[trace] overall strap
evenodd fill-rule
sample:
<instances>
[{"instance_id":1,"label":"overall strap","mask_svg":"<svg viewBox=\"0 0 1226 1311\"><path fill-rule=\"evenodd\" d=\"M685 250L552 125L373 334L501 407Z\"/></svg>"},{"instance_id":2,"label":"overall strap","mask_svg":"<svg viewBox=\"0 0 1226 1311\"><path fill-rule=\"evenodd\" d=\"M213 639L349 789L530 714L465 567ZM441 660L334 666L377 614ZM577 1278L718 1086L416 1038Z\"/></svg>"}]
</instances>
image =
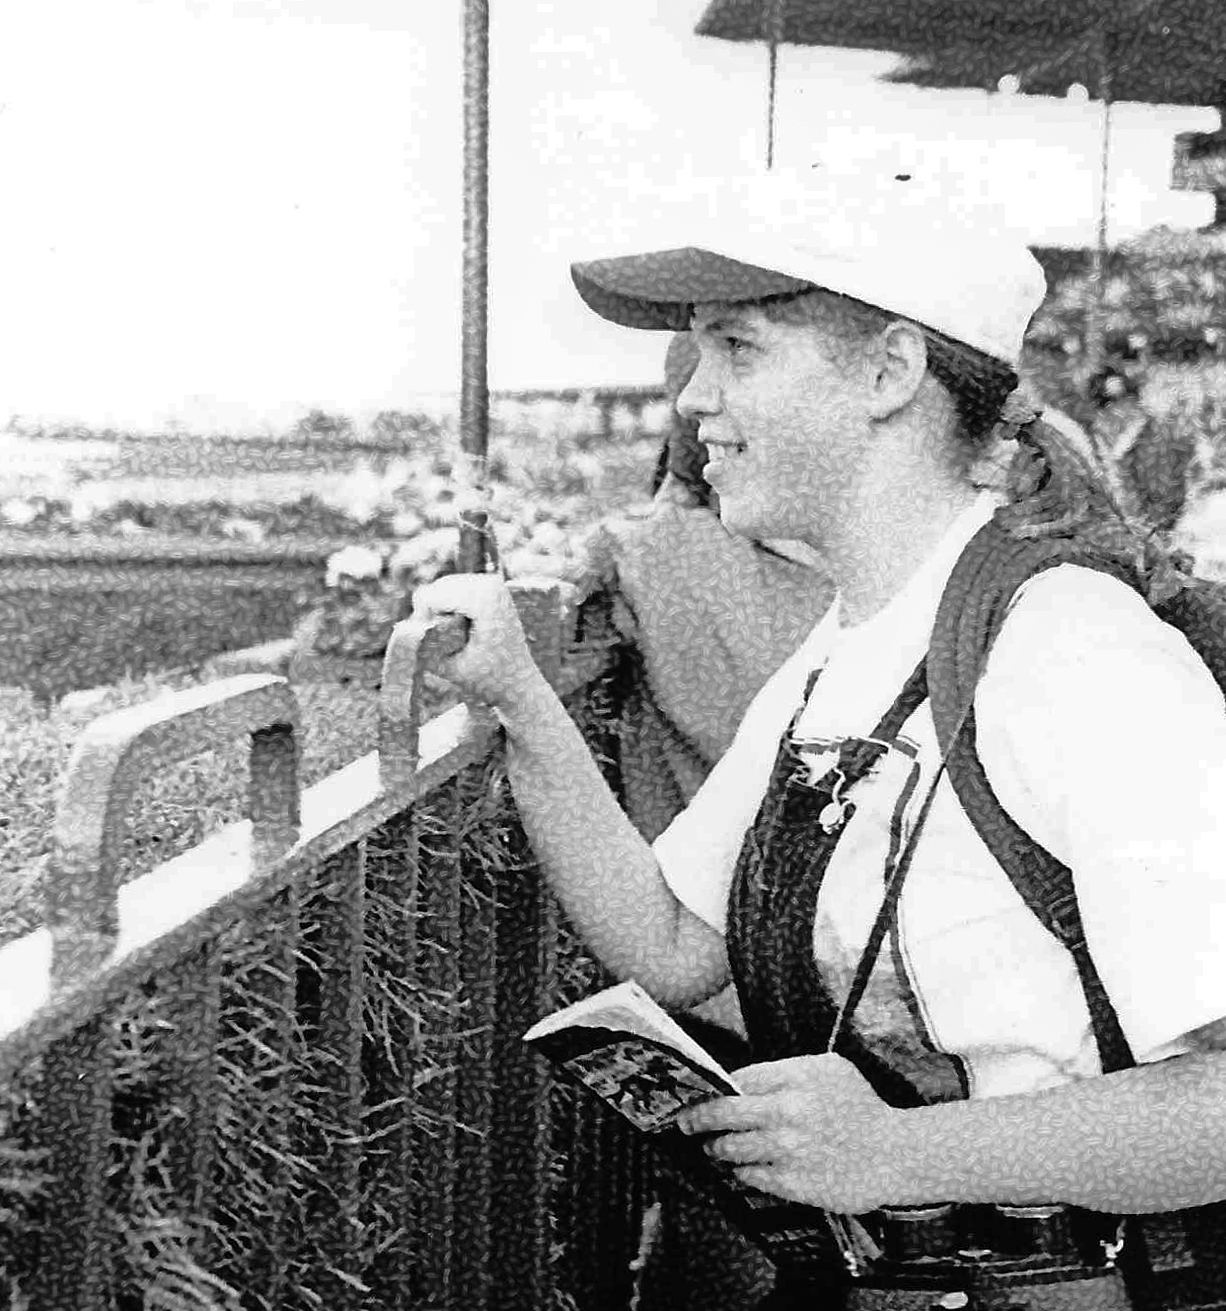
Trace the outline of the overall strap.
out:
<instances>
[{"instance_id":1,"label":"overall strap","mask_svg":"<svg viewBox=\"0 0 1226 1311\"><path fill-rule=\"evenodd\" d=\"M889 928L894 921L906 875L910 867L916 846L930 812L938 786L945 771L945 763L942 759L929 785L910 833L892 868L888 871L883 899L860 958L850 987L832 1029L828 1050L837 1051L850 1033L852 1020L866 990ZM916 670L925 699L927 695L926 662Z\"/></svg>"},{"instance_id":2,"label":"overall strap","mask_svg":"<svg viewBox=\"0 0 1226 1311\"><path fill-rule=\"evenodd\" d=\"M728 954L755 1060L772 1060L827 1051L842 1013L830 994L813 956L813 930L818 895L830 861L854 808L854 786L877 762L927 695L922 661L868 738L853 738L842 745L836 767L815 784L803 779L800 758L791 740L793 724L782 736L768 789L740 853L731 891L727 931ZM884 1099L896 1105L917 1104L915 1089L866 1049L855 1034L843 1029L838 1050L858 1066Z\"/></svg>"},{"instance_id":3,"label":"overall strap","mask_svg":"<svg viewBox=\"0 0 1226 1311\"><path fill-rule=\"evenodd\" d=\"M928 659L928 682L934 720L945 766L960 803L980 837L1036 917L1071 954L1079 976L1104 1071L1108 1072L1134 1066L1134 1056L1089 952L1071 871L1018 825L996 797L977 753L973 698L991 648L1015 594L1025 581L1048 569L1067 562L1101 570L1128 581L1123 568L1071 538L1015 539L993 521L978 532L959 559L941 600L933 630Z\"/></svg>"}]
</instances>

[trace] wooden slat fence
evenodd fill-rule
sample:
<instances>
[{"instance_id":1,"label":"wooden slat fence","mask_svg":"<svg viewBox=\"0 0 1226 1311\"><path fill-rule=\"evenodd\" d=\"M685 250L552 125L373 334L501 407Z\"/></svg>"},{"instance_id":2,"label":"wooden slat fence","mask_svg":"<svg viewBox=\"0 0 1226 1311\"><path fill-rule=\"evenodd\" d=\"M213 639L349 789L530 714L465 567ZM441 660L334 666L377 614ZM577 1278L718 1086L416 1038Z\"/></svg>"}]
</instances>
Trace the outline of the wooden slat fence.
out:
<instances>
[{"instance_id":1,"label":"wooden slat fence","mask_svg":"<svg viewBox=\"0 0 1226 1311\"><path fill-rule=\"evenodd\" d=\"M424 671L458 639L455 626L398 626L384 664L378 750L299 793L300 726L292 687L275 675L243 675L104 717L85 730L66 769L46 886L46 926L0 948L0 1086L25 1086L47 1186L33 1201L35 1258L23 1264L0 1204L0 1270L24 1271L13 1304L37 1311L98 1311L112 1307L408 1308L625 1308L650 1167L633 1141L560 1089L518 1036L557 1000L558 918L507 798L495 720L461 706L420 724ZM230 739L251 742L247 816L158 868L121 884L118 871L125 812L142 778ZM146 1156L164 1173L196 1276L137 1290L117 1288L112 1187L121 1119L129 1129L143 1106ZM574 607L555 584L523 585L516 592L537 660L559 693L577 705L604 665L603 651L574 647ZM121 1043L143 1042L153 1077L135 1091L119 1077ZM241 1202L260 1219L240 1242L227 1222Z\"/></svg>"}]
</instances>

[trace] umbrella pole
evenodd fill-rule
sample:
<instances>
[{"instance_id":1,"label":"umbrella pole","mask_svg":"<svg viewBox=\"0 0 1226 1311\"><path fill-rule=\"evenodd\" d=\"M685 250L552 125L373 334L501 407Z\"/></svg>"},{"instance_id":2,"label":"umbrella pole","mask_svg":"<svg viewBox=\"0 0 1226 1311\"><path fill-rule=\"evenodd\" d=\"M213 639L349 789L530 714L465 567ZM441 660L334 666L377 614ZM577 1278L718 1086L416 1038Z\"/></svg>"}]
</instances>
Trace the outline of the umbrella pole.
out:
<instances>
[{"instance_id":1,"label":"umbrella pole","mask_svg":"<svg viewBox=\"0 0 1226 1311\"><path fill-rule=\"evenodd\" d=\"M1086 318L1086 359L1091 379L1106 361L1106 289L1109 267L1109 206L1108 199L1113 93L1112 70L1114 53L1110 33L1100 26L1097 43L1099 59L1098 95L1103 105L1099 169L1099 199L1096 239L1092 257L1092 295ZM1119 505L1121 495L1113 465L1096 424L1090 423L1087 428L1089 443L1107 488Z\"/></svg>"},{"instance_id":2,"label":"umbrella pole","mask_svg":"<svg viewBox=\"0 0 1226 1311\"><path fill-rule=\"evenodd\" d=\"M485 487L489 423L487 367L488 325L488 174L489 98L489 0L463 0L463 219L461 382L460 407L461 487L466 500L460 507L459 571L483 572L488 562L488 512L479 499Z\"/></svg>"},{"instance_id":3,"label":"umbrella pole","mask_svg":"<svg viewBox=\"0 0 1226 1311\"><path fill-rule=\"evenodd\" d=\"M1099 74L1098 97L1103 104L1099 168L1099 198L1096 240L1092 261L1093 296L1087 313L1086 336L1086 350L1087 362L1094 373L1104 364L1105 354L1106 286L1109 264L1109 195L1113 92L1111 38L1105 27L1100 27L1098 34Z\"/></svg>"},{"instance_id":4,"label":"umbrella pole","mask_svg":"<svg viewBox=\"0 0 1226 1311\"><path fill-rule=\"evenodd\" d=\"M766 166L769 171L773 167L776 115L776 100L778 49L777 43L771 41L769 47L767 130Z\"/></svg>"},{"instance_id":5,"label":"umbrella pole","mask_svg":"<svg viewBox=\"0 0 1226 1311\"><path fill-rule=\"evenodd\" d=\"M1096 373L1105 360L1106 285L1109 269L1109 207L1108 194L1110 175L1111 99L1103 101L1103 121L1099 168L1099 198L1096 239L1092 257L1092 273L1093 295L1087 314L1086 349L1088 363Z\"/></svg>"},{"instance_id":6,"label":"umbrella pole","mask_svg":"<svg viewBox=\"0 0 1226 1311\"><path fill-rule=\"evenodd\" d=\"M767 130L766 165L768 170L773 168L775 150L777 85L778 73L778 48L784 37L784 0L766 0L762 17L763 27L762 34L768 45Z\"/></svg>"}]
</instances>

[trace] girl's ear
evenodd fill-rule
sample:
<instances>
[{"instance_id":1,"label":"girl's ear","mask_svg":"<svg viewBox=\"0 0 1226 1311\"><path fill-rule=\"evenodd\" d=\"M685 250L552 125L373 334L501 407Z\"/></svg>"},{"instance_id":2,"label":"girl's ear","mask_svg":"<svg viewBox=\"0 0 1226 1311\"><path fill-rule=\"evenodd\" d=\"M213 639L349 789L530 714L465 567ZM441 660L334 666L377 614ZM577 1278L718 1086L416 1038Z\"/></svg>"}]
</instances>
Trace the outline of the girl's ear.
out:
<instances>
[{"instance_id":1,"label":"girl's ear","mask_svg":"<svg viewBox=\"0 0 1226 1311\"><path fill-rule=\"evenodd\" d=\"M888 419L911 403L919 392L927 373L927 346L922 330L908 322L896 321L887 326L878 337L868 356L869 416L878 420Z\"/></svg>"}]
</instances>

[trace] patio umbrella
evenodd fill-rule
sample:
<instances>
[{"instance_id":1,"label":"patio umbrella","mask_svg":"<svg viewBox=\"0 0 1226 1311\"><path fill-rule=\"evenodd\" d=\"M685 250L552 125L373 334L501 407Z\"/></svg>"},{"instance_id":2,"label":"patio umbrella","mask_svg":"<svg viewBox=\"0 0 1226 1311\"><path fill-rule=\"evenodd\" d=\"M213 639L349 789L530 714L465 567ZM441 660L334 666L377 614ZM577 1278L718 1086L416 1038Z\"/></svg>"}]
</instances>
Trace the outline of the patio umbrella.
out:
<instances>
[{"instance_id":1,"label":"patio umbrella","mask_svg":"<svg viewBox=\"0 0 1226 1311\"><path fill-rule=\"evenodd\" d=\"M856 0L712 0L696 27L697 34L733 40L776 40L784 43L887 50L933 62L927 75L918 67L903 78L933 86L992 85L1005 73L1016 73L1028 93L1062 95L1073 82L1100 89L1113 99L1158 104L1217 105L1226 76L1226 32L1220 0L906 0Z\"/></svg>"},{"instance_id":2,"label":"patio umbrella","mask_svg":"<svg viewBox=\"0 0 1226 1311\"><path fill-rule=\"evenodd\" d=\"M1075 83L1090 89L1104 104L1098 235L1094 256L1100 287L1107 243L1107 187L1111 104L1120 100L1160 104L1221 106L1226 100L1226 31L1220 0L908 0L860 0L855 6L832 0L713 0L698 23L697 33L734 40L765 40L774 51L780 43L894 50L906 57L905 66L887 79L932 87L977 86L998 88L1007 76L1016 90L1034 94L1063 94ZM1097 316L1092 316L1089 335L1092 355L1099 351Z\"/></svg>"}]
</instances>

